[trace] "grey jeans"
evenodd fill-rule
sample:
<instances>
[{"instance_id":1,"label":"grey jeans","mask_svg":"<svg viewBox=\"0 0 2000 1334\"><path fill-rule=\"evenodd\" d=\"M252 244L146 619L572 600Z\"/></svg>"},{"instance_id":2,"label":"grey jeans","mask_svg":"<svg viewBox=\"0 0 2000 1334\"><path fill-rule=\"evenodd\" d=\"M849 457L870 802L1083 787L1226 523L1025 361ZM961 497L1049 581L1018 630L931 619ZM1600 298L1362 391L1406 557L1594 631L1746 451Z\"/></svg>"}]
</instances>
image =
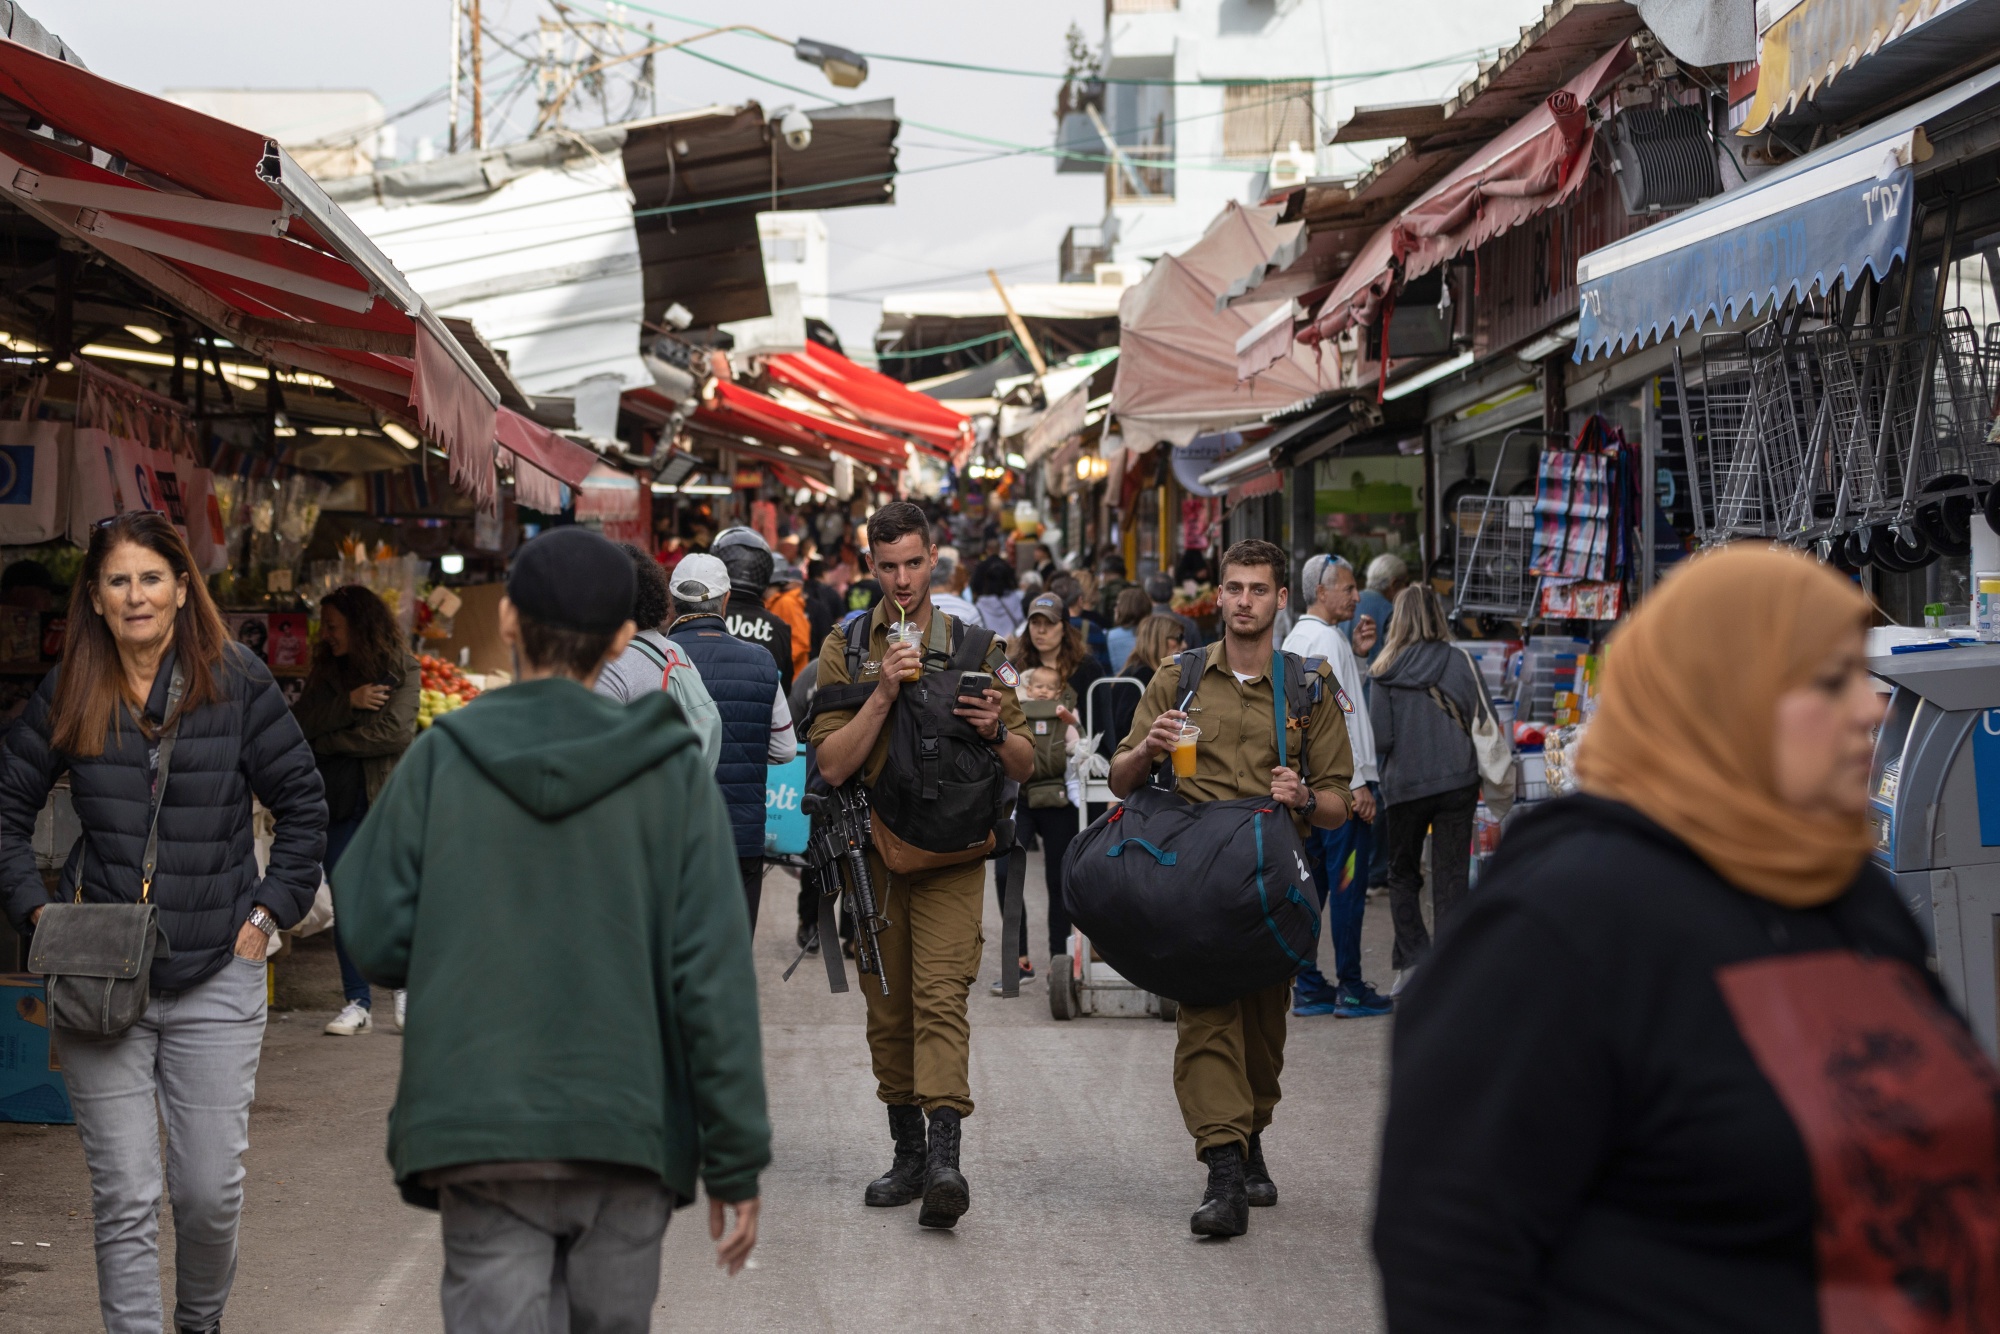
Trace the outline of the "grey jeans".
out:
<instances>
[{"instance_id":1,"label":"grey jeans","mask_svg":"<svg viewBox=\"0 0 2000 1334\"><path fill-rule=\"evenodd\" d=\"M671 1212L672 1194L658 1182L632 1180L499 1180L444 1185L439 1192L445 1260L440 1299L447 1334L646 1334L659 1283L661 1241Z\"/></svg>"},{"instance_id":2,"label":"grey jeans","mask_svg":"<svg viewBox=\"0 0 2000 1334\"><path fill-rule=\"evenodd\" d=\"M157 1226L162 1189L160 1128L165 1123L166 1181L173 1208L176 1250L175 1327L205 1331L218 1324L235 1275L248 1122L266 1017L266 964L232 955L219 971L185 992L154 994L143 1019L117 1039L88 1040L63 1030L56 1039L91 1180L100 1307L107 1334L159 1334L162 1322Z\"/></svg>"}]
</instances>

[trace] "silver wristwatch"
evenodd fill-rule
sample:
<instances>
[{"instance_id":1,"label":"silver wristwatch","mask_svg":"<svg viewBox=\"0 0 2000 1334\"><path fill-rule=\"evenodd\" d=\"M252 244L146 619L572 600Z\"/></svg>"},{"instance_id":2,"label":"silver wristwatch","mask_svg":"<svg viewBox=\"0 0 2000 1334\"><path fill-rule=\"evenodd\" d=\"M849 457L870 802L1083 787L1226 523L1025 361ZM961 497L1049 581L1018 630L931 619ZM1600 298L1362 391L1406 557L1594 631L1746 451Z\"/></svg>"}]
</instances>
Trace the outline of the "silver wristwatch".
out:
<instances>
[{"instance_id":1,"label":"silver wristwatch","mask_svg":"<svg viewBox=\"0 0 2000 1334\"><path fill-rule=\"evenodd\" d=\"M267 938L275 938L281 928L274 918L262 905L254 906L248 918L248 923L266 934Z\"/></svg>"}]
</instances>

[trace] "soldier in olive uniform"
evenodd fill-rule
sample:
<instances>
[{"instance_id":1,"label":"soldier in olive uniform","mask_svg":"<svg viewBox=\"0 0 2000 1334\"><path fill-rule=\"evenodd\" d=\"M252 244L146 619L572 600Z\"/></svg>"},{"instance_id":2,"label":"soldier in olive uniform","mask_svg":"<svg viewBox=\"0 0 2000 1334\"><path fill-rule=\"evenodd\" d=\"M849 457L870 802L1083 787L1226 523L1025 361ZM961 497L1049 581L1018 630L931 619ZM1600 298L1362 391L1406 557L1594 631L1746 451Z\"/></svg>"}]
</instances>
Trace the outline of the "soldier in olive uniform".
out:
<instances>
[{"instance_id":1,"label":"soldier in olive uniform","mask_svg":"<svg viewBox=\"0 0 2000 1334\"><path fill-rule=\"evenodd\" d=\"M1184 692L1176 660L1168 659L1151 680L1111 767L1110 787L1122 798L1146 782L1155 767L1172 754L1186 721L1200 727L1195 774L1177 779L1179 794L1197 803L1268 795L1292 811L1298 827L1336 828L1350 818L1352 759L1337 685L1323 660L1308 663L1319 683L1319 699L1304 720L1287 719L1287 756L1304 756L1303 771L1279 765L1272 680L1274 615L1287 602L1286 556L1273 544L1255 540L1236 543L1225 552L1218 601L1225 634L1205 650L1206 667L1186 714L1173 708ZM1232 1237L1247 1231L1247 1206L1276 1204L1277 1192L1265 1165L1260 1137L1278 1100L1290 982L1283 981L1220 1006L1180 1006L1173 1086L1187 1127L1210 1171L1207 1192L1190 1225L1197 1235Z\"/></svg>"},{"instance_id":2,"label":"soldier in olive uniform","mask_svg":"<svg viewBox=\"0 0 2000 1334\"><path fill-rule=\"evenodd\" d=\"M983 856L917 874L893 874L873 847L868 855L880 911L892 923L878 937L889 994L865 985L868 1039L881 1102L887 1103L895 1153L891 1170L868 1187L863 1200L870 1206L897 1206L922 1198L921 1226L950 1228L969 1206L969 1191L958 1166L960 1119L970 1114L968 993L981 961L986 862ZM901 501L879 509L869 522L870 560L885 595L871 613L868 651L858 679L876 686L859 708L819 713L809 729L822 778L837 787L856 774L871 787L883 772L890 742L889 718L907 673L918 667L923 653L916 645L888 643L888 628L904 606L932 643L932 620L949 616L932 608L928 579L937 553L921 509ZM1028 779L1035 754L1015 691L986 690L982 702L955 709L995 750L1009 780ZM837 629L822 643L817 689L851 685L845 631Z\"/></svg>"}]
</instances>

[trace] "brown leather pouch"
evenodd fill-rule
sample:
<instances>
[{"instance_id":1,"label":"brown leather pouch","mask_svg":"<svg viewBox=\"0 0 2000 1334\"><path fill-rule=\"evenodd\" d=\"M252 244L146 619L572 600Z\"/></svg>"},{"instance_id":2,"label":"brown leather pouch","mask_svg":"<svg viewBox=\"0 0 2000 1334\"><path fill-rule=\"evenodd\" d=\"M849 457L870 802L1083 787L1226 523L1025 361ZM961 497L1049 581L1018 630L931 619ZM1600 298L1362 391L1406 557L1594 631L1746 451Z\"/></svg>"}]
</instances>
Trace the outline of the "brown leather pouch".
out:
<instances>
[{"instance_id":1,"label":"brown leather pouch","mask_svg":"<svg viewBox=\"0 0 2000 1334\"><path fill-rule=\"evenodd\" d=\"M995 836L990 830L983 842L973 847L950 853L932 852L915 846L896 836L883 820L878 817L872 821L872 844L885 866L892 872L901 875L915 874L970 862L987 856L995 845Z\"/></svg>"}]
</instances>

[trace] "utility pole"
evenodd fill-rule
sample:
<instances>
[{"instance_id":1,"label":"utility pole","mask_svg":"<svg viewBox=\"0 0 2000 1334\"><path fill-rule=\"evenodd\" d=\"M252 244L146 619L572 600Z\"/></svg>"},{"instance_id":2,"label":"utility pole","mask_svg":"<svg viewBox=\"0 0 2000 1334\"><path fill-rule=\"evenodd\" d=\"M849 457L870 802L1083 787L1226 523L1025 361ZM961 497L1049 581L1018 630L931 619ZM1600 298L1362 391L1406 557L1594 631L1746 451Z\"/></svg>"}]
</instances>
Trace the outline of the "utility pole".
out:
<instances>
[{"instance_id":1,"label":"utility pole","mask_svg":"<svg viewBox=\"0 0 2000 1334\"><path fill-rule=\"evenodd\" d=\"M1031 337L1025 323L1017 313L996 271L989 268L988 276L999 297L1007 319L1024 353L1032 365L1038 379L1047 376L1047 366L1042 354Z\"/></svg>"},{"instance_id":2,"label":"utility pole","mask_svg":"<svg viewBox=\"0 0 2000 1334\"><path fill-rule=\"evenodd\" d=\"M448 152L456 154L459 145L460 79L463 57L462 15L464 0L451 0L450 46L451 54L449 80Z\"/></svg>"},{"instance_id":3,"label":"utility pole","mask_svg":"<svg viewBox=\"0 0 2000 1334\"><path fill-rule=\"evenodd\" d=\"M471 45L470 67L473 147L481 151L486 145L483 99L481 0L469 0L470 39Z\"/></svg>"}]
</instances>

